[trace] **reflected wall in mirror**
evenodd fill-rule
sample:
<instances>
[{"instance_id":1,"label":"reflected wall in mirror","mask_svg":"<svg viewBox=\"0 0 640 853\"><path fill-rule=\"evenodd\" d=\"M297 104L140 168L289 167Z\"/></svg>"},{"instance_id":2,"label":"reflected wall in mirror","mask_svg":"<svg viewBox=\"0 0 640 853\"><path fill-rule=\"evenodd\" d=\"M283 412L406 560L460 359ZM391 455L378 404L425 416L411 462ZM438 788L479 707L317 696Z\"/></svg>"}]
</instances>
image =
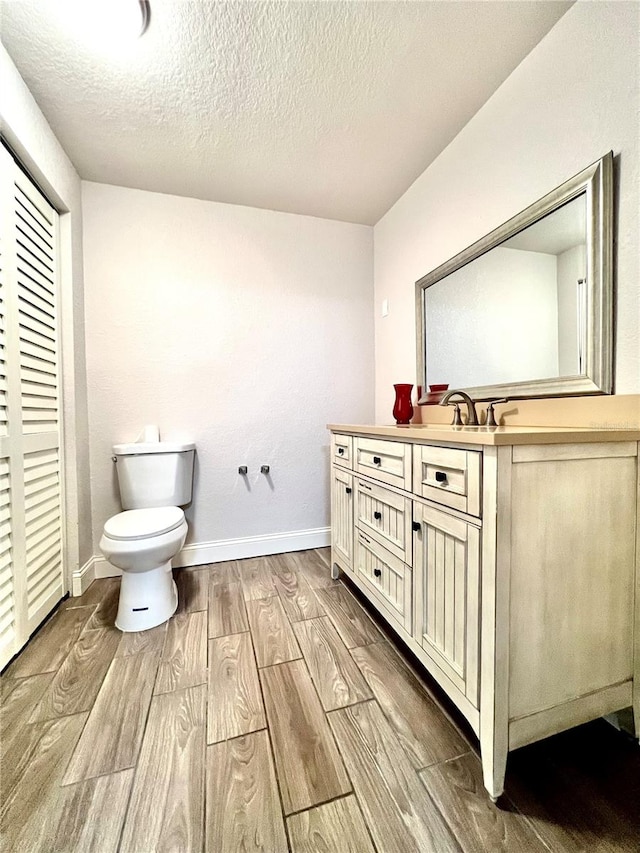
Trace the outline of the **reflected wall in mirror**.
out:
<instances>
[{"instance_id":1,"label":"reflected wall in mirror","mask_svg":"<svg viewBox=\"0 0 640 853\"><path fill-rule=\"evenodd\" d=\"M611 153L477 243L417 282L418 363L421 385L448 383L449 388L463 388L478 399L494 396L522 397L611 392L611 335L612 313L611 274Z\"/></svg>"}]
</instances>

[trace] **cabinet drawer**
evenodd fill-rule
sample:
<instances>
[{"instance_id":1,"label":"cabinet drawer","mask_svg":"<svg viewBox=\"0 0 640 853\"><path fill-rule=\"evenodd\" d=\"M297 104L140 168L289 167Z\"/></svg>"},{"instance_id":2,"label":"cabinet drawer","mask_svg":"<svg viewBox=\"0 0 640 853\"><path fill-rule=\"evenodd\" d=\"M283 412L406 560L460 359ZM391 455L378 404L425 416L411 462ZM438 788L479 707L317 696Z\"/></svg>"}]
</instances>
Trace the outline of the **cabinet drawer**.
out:
<instances>
[{"instance_id":1,"label":"cabinet drawer","mask_svg":"<svg viewBox=\"0 0 640 853\"><path fill-rule=\"evenodd\" d=\"M400 442L356 437L354 449L354 469L359 473L376 479L382 482L411 492L411 479L412 475L411 466L411 446Z\"/></svg>"},{"instance_id":2,"label":"cabinet drawer","mask_svg":"<svg viewBox=\"0 0 640 853\"><path fill-rule=\"evenodd\" d=\"M355 501L356 525L367 535L374 539L402 561L410 564L412 549L412 501L384 487L355 478Z\"/></svg>"},{"instance_id":3,"label":"cabinet drawer","mask_svg":"<svg viewBox=\"0 0 640 853\"><path fill-rule=\"evenodd\" d=\"M414 491L421 497L475 516L481 516L481 452L421 445L415 445L414 450Z\"/></svg>"},{"instance_id":4,"label":"cabinet drawer","mask_svg":"<svg viewBox=\"0 0 640 853\"><path fill-rule=\"evenodd\" d=\"M353 437L340 434L333 434L331 439L332 459L334 463L350 469L353 467Z\"/></svg>"},{"instance_id":5,"label":"cabinet drawer","mask_svg":"<svg viewBox=\"0 0 640 853\"><path fill-rule=\"evenodd\" d=\"M386 612L396 620L410 633L412 625L412 570L400 560L360 530L357 530L355 540L354 571L374 601L379 603Z\"/></svg>"}]
</instances>

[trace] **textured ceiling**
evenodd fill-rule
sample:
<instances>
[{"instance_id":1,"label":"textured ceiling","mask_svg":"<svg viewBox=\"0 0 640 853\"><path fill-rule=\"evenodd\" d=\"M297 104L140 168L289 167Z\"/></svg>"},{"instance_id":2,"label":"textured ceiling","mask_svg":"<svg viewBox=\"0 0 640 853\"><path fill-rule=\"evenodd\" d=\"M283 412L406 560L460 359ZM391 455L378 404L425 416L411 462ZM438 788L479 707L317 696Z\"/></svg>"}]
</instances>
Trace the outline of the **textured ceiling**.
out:
<instances>
[{"instance_id":1,"label":"textured ceiling","mask_svg":"<svg viewBox=\"0 0 640 853\"><path fill-rule=\"evenodd\" d=\"M363 223L374 224L442 150L572 4L553 0L402 2L253 2L151 0L151 24L146 34L123 53L100 51L73 35L60 12L69 0L11 0L0 4L3 43L82 178L98 182Z\"/></svg>"}]
</instances>

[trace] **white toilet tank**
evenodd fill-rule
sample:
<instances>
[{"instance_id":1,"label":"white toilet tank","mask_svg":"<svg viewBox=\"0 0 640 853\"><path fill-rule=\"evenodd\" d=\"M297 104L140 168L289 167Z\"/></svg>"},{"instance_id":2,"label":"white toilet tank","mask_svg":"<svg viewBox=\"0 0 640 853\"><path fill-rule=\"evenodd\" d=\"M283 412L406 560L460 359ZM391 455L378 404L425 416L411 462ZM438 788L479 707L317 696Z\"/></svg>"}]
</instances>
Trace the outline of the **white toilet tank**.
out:
<instances>
[{"instance_id":1,"label":"white toilet tank","mask_svg":"<svg viewBox=\"0 0 640 853\"><path fill-rule=\"evenodd\" d=\"M113 450L118 478L122 506L124 510L170 506L183 506L191 501L192 491L195 443L163 442L133 443L113 445Z\"/></svg>"}]
</instances>

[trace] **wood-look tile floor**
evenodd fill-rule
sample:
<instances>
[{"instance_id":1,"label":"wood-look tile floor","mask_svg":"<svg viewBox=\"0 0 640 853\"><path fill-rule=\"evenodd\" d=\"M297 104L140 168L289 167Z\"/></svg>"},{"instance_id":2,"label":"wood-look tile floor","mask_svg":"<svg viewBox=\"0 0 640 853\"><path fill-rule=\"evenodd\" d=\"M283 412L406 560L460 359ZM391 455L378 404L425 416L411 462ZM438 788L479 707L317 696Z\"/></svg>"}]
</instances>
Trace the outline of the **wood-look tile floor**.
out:
<instances>
[{"instance_id":1,"label":"wood-look tile floor","mask_svg":"<svg viewBox=\"0 0 640 853\"><path fill-rule=\"evenodd\" d=\"M175 572L181 599L177 614L166 624L139 634L122 634L113 626L119 581L97 580L82 597L65 601L1 677L1 806L2 850L31 852L134 853L209 851L217 853L430 853L493 851L607 852L640 850L640 747L601 720L512 753L508 763L507 793L497 808L483 789L477 743L420 668L408 665L347 585L330 580L327 549L208 566Z\"/></svg>"}]
</instances>

